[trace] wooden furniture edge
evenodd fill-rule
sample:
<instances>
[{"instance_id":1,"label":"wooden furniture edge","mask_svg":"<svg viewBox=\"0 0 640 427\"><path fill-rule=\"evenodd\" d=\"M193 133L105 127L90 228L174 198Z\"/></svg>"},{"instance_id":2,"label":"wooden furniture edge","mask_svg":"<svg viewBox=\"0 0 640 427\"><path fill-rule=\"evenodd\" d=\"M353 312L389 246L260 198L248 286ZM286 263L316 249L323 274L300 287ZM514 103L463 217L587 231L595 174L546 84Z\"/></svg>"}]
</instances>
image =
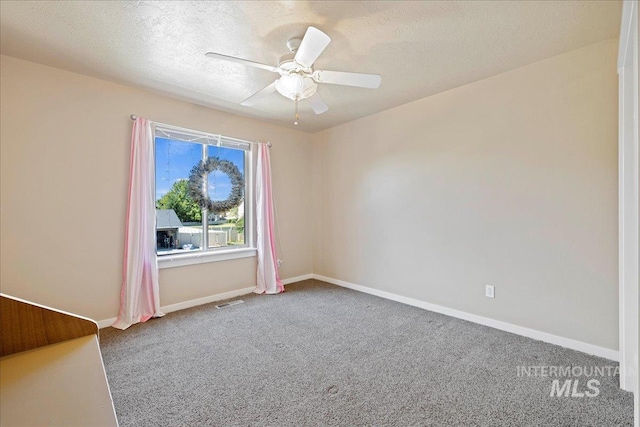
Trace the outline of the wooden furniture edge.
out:
<instances>
[{"instance_id":1,"label":"wooden furniture edge","mask_svg":"<svg viewBox=\"0 0 640 427\"><path fill-rule=\"evenodd\" d=\"M0 293L0 357L92 334L98 335L99 331L97 323L93 320L8 295Z\"/></svg>"}]
</instances>

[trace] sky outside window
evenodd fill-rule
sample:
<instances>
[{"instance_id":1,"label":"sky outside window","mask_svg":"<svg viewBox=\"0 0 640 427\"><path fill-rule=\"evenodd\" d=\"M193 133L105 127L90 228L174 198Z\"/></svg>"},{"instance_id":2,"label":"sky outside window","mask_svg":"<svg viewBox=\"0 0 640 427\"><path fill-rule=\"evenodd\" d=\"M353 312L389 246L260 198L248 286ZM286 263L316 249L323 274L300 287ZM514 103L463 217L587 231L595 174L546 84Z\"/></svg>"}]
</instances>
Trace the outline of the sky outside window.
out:
<instances>
[{"instance_id":1,"label":"sky outside window","mask_svg":"<svg viewBox=\"0 0 640 427\"><path fill-rule=\"evenodd\" d=\"M166 138L156 137L156 201L170 190L174 183L182 179L189 179L191 170L202 158L202 144L173 140ZM227 175L219 171L213 171L208 178L208 189L209 197L213 200L226 200L229 196L231 189L231 182ZM216 156L221 159L230 161L237 166L244 177L244 151L209 145L207 149L207 156L212 157Z\"/></svg>"}]
</instances>

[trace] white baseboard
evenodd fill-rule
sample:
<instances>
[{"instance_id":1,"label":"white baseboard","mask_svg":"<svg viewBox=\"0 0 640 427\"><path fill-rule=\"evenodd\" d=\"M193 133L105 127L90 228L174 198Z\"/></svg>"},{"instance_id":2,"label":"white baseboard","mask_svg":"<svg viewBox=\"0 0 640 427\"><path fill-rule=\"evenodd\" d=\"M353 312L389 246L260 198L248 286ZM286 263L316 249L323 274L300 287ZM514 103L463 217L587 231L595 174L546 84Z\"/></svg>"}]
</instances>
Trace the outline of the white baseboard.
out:
<instances>
[{"instance_id":1,"label":"white baseboard","mask_svg":"<svg viewBox=\"0 0 640 427\"><path fill-rule=\"evenodd\" d=\"M233 298L251 293L256 287L249 287L241 289L230 291L218 294L182 302L161 307L161 311L165 314L213 302ZM111 326L115 322L116 318L111 318L98 321L98 325L100 329Z\"/></svg>"},{"instance_id":2,"label":"white baseboard","mask_svg":"<svg viewBox=\"0 0 640 427\"><path fill-rule=\"evenodd\" d=\"M286 285L297 282L312 279L314 278L314 275L311 273L308 274L290 278L288 279L282 279L283 284Z\"/></svg>"},{"instance_id":3,"label":"white baseboard","mask_svg":"<svg viewBox=\"0 0 640 427\"><path fill-rule=\"evenodd\" d=\"M217 301L224 300L248 294L254 291L255 286L252 287L244 288L209 296L161 307L161 311L165 313L169 313L205 304Z\"/></svg>"},{"instance_id":4,"label":"white baseboard","mask_svg":"<svg viewBox=\"0 0 640 427\"><path fill-rule=\"evenodd\" d=\"M96 322L98 325L99 329L102 329L110 326L118 319L115 317L113 318L111 318L100 320Z\"/></svg>"},{"instance_id":5,"label":"white baseboard","mask_svg":"<svg viewBox=\"0 0 640 427\"><path fill-rule=\"evenodd\" d=\"M160 307L163 313L168 313L193 307L213 302L232 298L251 293L256 287L249 287L241 289L218 294L196 299ZM312 273L286 279L282 279L283 284L285 285L314 278ZM116 317L102 320L97 322L100 329L111 326L116 320Z\"/></svg>"},{"instance_id":6,"label":"white baseboard","mask_svg":"<svg viewBox=\"0 0 640 427\"><path fill-rule=\"evenodd\" d=\"M619 362L619 352L614 350L559 336L477 315L434 304L419 300L398 295L324 276L313 273L313 278L322 281L387 299L439 313L519 335L568 348L596 356Z\"/></svg>"}]
</instances>

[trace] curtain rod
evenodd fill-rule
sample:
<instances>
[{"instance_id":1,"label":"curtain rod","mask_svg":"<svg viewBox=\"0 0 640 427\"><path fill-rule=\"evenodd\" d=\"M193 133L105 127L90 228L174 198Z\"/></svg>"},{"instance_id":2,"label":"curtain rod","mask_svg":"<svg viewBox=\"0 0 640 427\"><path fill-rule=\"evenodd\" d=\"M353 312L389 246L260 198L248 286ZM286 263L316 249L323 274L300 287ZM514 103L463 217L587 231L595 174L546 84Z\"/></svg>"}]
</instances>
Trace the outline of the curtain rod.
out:
<instances>
[{"instance_id":1,"label":"curtain rod","mask_svg":"<svg viewBox=\"0 0 640 427\"><path fill-rule=\"evenodd\" d=\"M159 125L173 128L177 130L191 131L190 130L190 129L183 128L176 126L158 122L152 121L151 122ZM134 121L138 118L136 115L132 114L131 113L130 118L133 122ZM242 140L243 141L253 144L257 144L258 142ZM267 142L266 144L269 148L270 147L272 146L271 142ZM236 139L238 138L234 138L232 139Z\"/></svg>"}]
</instances>

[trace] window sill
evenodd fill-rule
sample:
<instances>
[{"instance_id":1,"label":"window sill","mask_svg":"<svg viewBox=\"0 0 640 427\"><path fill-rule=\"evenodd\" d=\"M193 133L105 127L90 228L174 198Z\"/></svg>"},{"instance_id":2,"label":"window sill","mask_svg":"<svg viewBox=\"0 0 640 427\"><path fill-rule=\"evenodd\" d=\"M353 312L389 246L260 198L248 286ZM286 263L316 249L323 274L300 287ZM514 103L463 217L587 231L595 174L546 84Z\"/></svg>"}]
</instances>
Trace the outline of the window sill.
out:
<instances>
[{"instance_id":1,"label":"window sill","mask_svg":"<svg viewBox=\"0 0 640 427\"><path fill-rule=\"evenodd\" d=\"M235 259L253 257L257 255L257 250L254 248L243 248L240 249L213 251L186 254L168 255L157 257L158 264L158 268L161 269L185 266L189 265L206 263L223 261Z\"/></svg>"}]
</instances>

